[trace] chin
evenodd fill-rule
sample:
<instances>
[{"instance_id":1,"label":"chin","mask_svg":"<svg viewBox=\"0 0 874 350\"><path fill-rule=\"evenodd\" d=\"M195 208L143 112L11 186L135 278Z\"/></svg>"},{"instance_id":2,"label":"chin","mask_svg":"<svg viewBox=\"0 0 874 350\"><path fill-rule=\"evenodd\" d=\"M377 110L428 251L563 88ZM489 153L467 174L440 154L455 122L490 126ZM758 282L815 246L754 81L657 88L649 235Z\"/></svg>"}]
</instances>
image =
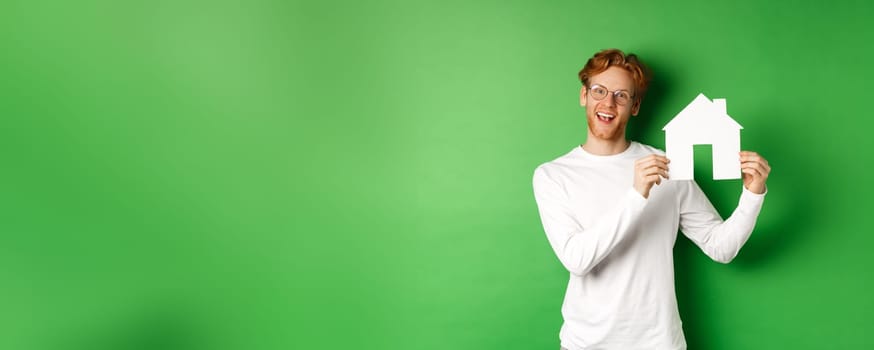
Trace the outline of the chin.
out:
<instances>
[{"instance_id":1,"label":"chin","mask_svg":"<svg viewBox=\"0 0 874 350\"><path fill-rule=\"evenodd\" d=\"M610 130L604 130L593 126L591 121L588 126L591 134L597 138L602 140L609 141L618 141L623 139L624 135L624 128L620 127L611 128Z\"/></svg>"},{"instance_id":2,"label":"chin","mask_svg":"<svg viewBox=\"0 0 874 350\"><path fill-rule=\"evenodd\" d=\"M622 138L622 133L617 132L613 132L608 134L606 133L597 132L592 134L597 138L600 139L607 141L620 141Z\"/></svg>"}]
</instances>

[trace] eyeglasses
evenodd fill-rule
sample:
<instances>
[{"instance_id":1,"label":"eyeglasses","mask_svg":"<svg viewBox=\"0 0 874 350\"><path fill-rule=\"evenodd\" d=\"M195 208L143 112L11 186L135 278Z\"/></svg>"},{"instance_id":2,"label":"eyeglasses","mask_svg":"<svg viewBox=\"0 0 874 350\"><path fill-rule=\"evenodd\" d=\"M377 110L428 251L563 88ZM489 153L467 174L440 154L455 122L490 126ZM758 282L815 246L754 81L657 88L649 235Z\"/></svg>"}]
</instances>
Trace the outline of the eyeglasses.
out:
<instances>
[{"instance_id":1,"label":"eyeglasses","mask_svg":"<svg viewBox=\"0 0 874 350\"><path fill-rule=\"evenodd\" d=\"M604 87L596 84L597 85L593 85L589 88L590 94L595 100L602 100L607 97L608 94L612 94L615 102L618 105L624 106L630 102L632 98L631 94L624 90L610 91Z\"/></svg>"}]
</instances>

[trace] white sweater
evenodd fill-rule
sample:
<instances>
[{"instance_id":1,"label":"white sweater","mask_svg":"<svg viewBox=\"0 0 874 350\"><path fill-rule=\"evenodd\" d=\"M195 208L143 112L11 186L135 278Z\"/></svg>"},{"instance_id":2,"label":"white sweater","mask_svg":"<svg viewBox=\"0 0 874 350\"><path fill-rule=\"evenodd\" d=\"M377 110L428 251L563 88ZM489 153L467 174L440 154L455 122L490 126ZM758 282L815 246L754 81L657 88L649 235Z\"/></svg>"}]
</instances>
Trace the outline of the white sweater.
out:
<instances>
[{"instance_id":1,"label":"white sweater","mask_svg":"<svg viewBox=\"0 0 874 350\"><path fill-rule=\"evenodd\" d=\"M729 219L724 221L695 182L690 180L666 181L654 186L647 200L633 189L634 161L652 153L664 155L662 151L633 141L629 148L620 154L604 156L590 154L578 146L565 155L539 166L534 172L533 187L543 226L550 244L562 264L571 273L562 308L564 323L560 332L561 345L569 350L590 349L685 349L686 345L674 290L673 250L678 228L713 260L726 263L733 259L751 234L764 198L743 188L738 206Z\"/></svg>"}]
</instances>

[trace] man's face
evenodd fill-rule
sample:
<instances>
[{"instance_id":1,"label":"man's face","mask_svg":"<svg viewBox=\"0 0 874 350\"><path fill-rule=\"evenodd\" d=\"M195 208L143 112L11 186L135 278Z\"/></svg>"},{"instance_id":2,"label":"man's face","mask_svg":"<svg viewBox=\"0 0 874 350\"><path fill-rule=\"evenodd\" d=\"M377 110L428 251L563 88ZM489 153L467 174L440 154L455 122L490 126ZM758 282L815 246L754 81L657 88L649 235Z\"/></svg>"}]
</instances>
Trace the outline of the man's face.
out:
<instances>
[{"instance_id":1,"label":"man's face","mask_svg":"<svg viewBox=\"0 0 874 350\"><path fill-rule=\"evenodd\" d=\"M621 67L611 67L603 72L591 77L589 81L589 87L583 86L581 90L580 102L582 106L586 108L587 121L589 129L589 136L608 141L624 141L626 125L632 115L636 116L639 110L639 104L635 96L634 83L630 73ZM614 92L622 90L633 97L624 105L618 104ZM595 84L610 91L601 100L597 100L592 90Z\"/></svg>"}]
</instances>

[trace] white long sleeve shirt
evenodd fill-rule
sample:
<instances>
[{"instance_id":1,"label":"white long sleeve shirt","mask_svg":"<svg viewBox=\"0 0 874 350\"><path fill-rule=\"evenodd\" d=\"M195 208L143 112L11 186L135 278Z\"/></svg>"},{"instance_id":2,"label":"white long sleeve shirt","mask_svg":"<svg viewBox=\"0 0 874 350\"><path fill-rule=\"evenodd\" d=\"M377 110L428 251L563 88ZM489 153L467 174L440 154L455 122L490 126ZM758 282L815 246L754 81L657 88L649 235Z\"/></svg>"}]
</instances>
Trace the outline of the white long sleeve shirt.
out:
<instances>
[{"instance_id":1,"label":"white long sleeve shirt","mask_svg":"<svg viewBox=\"0 0 874 350\"><path fill-rule=\"evenodd\" d=\"M590 154L578 146L565 155L539 166L534 172L533 187L543 226L550 244L562 264L570 273L562 310L564 321L560 333L561 345L569 350L596 349L685 349L686 345L674 290L673 247L677 237L678 228L713 260L726 263L733 259L751 234L765 195L757 195L743 188L737 208L725 222L695 182L690 180L666 181L654 186L647 199L633 189L634 161L653 153L664 155L662 151L633 141L629 148L620 154L604 156Z\"/></svg>"}]
</instances>

